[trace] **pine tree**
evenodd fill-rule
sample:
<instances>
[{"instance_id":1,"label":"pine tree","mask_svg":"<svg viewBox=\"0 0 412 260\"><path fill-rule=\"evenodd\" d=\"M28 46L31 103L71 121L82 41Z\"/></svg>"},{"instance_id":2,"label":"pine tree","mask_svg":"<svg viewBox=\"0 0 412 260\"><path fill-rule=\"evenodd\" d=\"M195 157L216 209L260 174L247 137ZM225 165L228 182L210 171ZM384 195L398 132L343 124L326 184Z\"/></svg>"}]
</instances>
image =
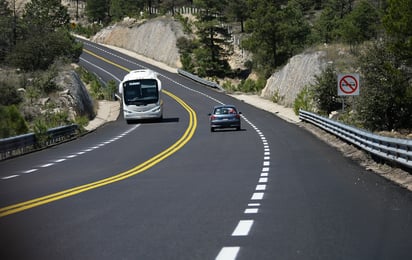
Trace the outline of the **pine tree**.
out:
<instances>
[{"instance_id":1,"label":"pine tree","mask_svg":"<svg viewBox=\"0 0 412 260\"><path fill-rule=\"evenodd\" d=\"M412 66L412 4L412 0L388 0L388 7L385 15L383 19L383 23L387 33L391 37L390 48L409 64L408 65Z\"/></svg>"},{"instance_id":2,"label":"pine tree","mask_svg":"<svg viewBox=\"0 0 412 260\"><path fill-rule=\"evenodd\" d=\"M262 0L249 0L249 8L255 6L251 14L251 18L247 20L245 25L247 33L249 33L249 37L242 42L243 47L253 53L254 64L256 69L267 76L272 70L281 65L290 57L303 47L310 32L309 27L304 18L300 5L294 1L289 1L286 6L280 6L270 1Z\"/></svg>"},{"instance_id":3,"label":"pine tree","mask_svg":"<svg viewBox=\"0 0 412 260\"><path fill-rule=\"evenodd\" d=\"M219 0L199 0L194 3L202 10L197 14L198 22L196 23L197 31L197 35L199 39L199 48L195 52L196 61L198 66L198 74L201 76L223 76L230 70L227 60L229 49L228 41L230 36L227 30L223 25L225 21L225 17L223 16L223 12L226 2Z\"/></svg>"},{"instance_id":4,"label":"pine tree","mask_svg":"<svg viewBox=\"0 0 412 260\"><path fill-rule=\"evenodd\" d=\"M0 61L4 60L4 59L6 55L10 50L12 46L14 41L13 32L13 19L12 12L9 8L8 3L6 0L0 0Z\"/></svg>"},{"instance_id":5,"label":"pine tree","mask_svg":"<svg viewBox=\"0 0 412 260\"><path fill-rule=\"evenodd\" d=\"M67 8L61 5L60 0L32 0L25 5L23 17L23 23L25 26L27 34L32 35L46 34L55 31L56 29L64 27L68 25L70 20L70 17L68 13Z\"/></svg>"}]
</instances>

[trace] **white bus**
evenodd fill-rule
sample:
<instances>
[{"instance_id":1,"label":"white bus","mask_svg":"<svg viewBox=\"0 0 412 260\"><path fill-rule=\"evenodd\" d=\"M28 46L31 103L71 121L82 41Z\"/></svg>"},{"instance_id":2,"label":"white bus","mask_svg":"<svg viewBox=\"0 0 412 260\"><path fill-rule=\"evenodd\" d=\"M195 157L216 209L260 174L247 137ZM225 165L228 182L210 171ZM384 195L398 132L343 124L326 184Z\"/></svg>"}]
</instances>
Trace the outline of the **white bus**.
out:
<instances>
[{"instance_id":1,"label":"white bus","mask_svg":"<svg viewBox=\"0 0 412 260\"><path fill-rule=\"evenodd\" d=\"M129 123L133 120L146 119L163 119L163 102L161 98L161 82L154 71L147 69L143 69L141 70L136 70L130 71L119 85L119 91L122 101L124 119Z\"/></svg>"}]
</instances>

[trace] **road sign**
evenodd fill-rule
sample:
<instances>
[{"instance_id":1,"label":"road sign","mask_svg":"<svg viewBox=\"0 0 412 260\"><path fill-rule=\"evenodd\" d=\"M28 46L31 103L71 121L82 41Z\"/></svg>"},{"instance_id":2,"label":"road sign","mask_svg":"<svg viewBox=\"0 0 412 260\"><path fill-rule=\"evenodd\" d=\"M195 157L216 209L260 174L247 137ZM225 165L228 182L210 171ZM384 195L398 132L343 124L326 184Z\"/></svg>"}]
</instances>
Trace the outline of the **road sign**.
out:
<instances>
[{"instance_id":1,"label":"road sign","mask_svg":"<svg viewBox=\"0 0 412 260\"><path fill-rule=\"evenodd\" d=\"M338 77L338 96L346 96L359 95L359 86L360 88L359 79L359 74L339 74Z\"/></svg>"}]
</instances>

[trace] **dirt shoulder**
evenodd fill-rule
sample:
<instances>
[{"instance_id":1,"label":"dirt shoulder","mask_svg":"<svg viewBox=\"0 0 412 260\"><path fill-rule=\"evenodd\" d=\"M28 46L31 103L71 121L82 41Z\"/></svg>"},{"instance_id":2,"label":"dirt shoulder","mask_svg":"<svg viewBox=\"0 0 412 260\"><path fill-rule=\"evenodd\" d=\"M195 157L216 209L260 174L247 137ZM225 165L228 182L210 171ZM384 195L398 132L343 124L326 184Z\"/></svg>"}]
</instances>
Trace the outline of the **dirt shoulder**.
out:
<instances>
[{"instance_id":1,"label":"dirt shoulder","mask_svg":"<svg viewBox=\"0 0 412 260\"><path fill-rule=\"evenodd\" d=\"M381 176L411 191L412 191L412 177L411 172L402 169L394 165L387 164L378 162L368 153L358 148L327 132L320 129L312 124L302 122L298 123L317 137L332 146L339 150L344 156L352 159L357 162L367 170L372 171Z\"/></svg>"}]
</instances>

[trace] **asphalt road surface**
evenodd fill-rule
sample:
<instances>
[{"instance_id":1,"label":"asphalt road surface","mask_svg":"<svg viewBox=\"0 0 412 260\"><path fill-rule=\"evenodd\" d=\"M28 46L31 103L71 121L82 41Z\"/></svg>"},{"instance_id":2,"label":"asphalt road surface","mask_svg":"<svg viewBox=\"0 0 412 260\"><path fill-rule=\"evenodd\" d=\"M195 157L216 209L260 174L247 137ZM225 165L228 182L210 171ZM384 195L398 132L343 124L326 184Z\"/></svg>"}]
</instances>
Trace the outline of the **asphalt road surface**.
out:
<instances>
[{"instance_id":1,"label":"asphalt road surface","mask_svg":"<svg viewBox=\"0 0 412 260\"><path fill-rule=\"evenodd\" d=\"M362 168L297 125L286 122L278 117L185 78L108 49L88 43L79 63L99 75L104 80L119 80L131 69L150 68L158 72L164 88L164 120L160 122L147 122L127 124L122 118L76 140L34 153L0 162L0 259L337 259L412 259L412 200L411 193ZM235 104L243 114L241 131L226 130L210 132L207 115L216 104Z\"/></svg>"}]
</instances>

